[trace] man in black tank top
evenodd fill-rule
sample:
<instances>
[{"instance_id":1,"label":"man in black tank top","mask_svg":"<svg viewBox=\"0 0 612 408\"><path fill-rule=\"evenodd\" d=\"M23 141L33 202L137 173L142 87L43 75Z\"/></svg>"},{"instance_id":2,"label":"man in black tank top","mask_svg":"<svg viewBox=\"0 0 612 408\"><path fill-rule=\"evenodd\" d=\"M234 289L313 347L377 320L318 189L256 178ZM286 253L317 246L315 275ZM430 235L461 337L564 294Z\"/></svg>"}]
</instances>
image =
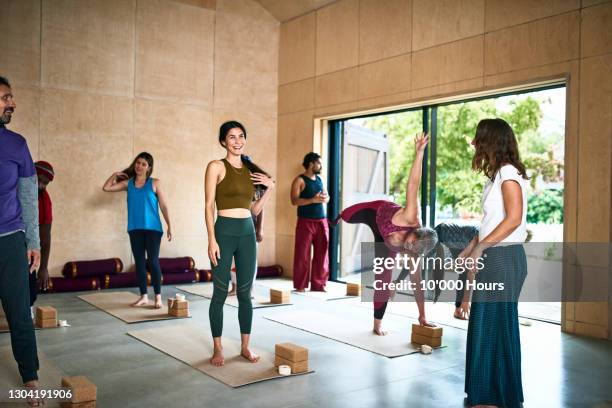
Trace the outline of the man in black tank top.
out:
<instances>
[{"instance_id":1,"label":"man in black tank top","mask_svg":"<svg viewBox=\"0 0 612 408\"><path fill-rule=\"evenodd\" d=\"M294 288L302 293L308 286L310 280L310 291L325 291L325 286L329 277L329 263L328 258L329 232L326 214L326 203L330 200L319 175L322 167L320 155L311 151L304 157L303 164L305 172L294 178L291 189L291 204L298 207L297 213L298 217L296 229L293 274ZM313 256L311 261L311 247L313 247Z\"/></svg>"}]
</instances>

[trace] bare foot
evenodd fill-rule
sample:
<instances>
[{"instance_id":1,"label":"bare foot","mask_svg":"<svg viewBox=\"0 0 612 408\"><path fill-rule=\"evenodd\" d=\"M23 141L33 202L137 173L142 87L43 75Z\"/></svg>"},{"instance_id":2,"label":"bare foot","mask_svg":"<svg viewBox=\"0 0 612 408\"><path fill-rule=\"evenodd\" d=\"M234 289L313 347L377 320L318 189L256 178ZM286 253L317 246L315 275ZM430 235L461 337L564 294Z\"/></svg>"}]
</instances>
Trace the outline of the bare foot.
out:
<instances>
[{"instance_id":1,"label":"bare foot","mask_svg":"<svg viewBox=\"0 0 612 408\"><path fill-rule=\"evenodd\" d=\"M321 288L319 289L311 289L311 292L327 292L325 288Z\"/></svg>"},{"instance_id":2,"label":"bare foot","mask_svg":"<svg viewBox=\"0 0 612 408\"><path fill-rule=\"evenodd\" d=\"M149 301L147 295L142 295L136 302L132 303L132 305L130 306L136 307L141 306L148 305Z\"/></svg>"},{"instance_id":3,"label":"bare foot","mask_svg":"<svg viewBox=\"0 0 612 408\"><path fill-rule=\"evenodd\" d=\"M232 283L232 286L230 291L228 292L228 296L231 296L236 295L236 285Z\"/></svg>"},{"instance_id":4,"label":"bare foot","mask_svg":"<svg viewBox=\"0 0 612 408\"><path fill-rule=\"evenodd\" d=\"M156 295L155 300L155 308L157 309L161 309L163 306L163 304L162 300L161 295Z\"/></svg>"},{"instance_id":5,"label":"bare foot","mask_svg":"<svg viewBox=\"0 0 612 408\"><path fill-rule=\"evenodd\" d=\"M43 399L42 399L34 397L30 398L27 398L26 401L30 407L40 407L45 405L45 403ZM36 390L40 387L38 387L38 382L37 380L33 380L28 382L24 383L24 387L29 389Z\"/></svg>"},{"instance_id":6,"label":"bare foot","mask_svg":"<svg viewBox=\"0 0 612 408\"><path fill-rule=\"evenodd\" d=\"M296 292L302 293L305 292L305 289L296 289Z\"/></svg>"},{"instance_id":7,"label":"bare foot","mask_svg":"<svg viewBox=\"0 0 612 408\"><path fill-rule=\"evenodd\" d=\"M252 363L255 363L259 361L260 357L256 354L252 352L247 348L242 346L241 351L241 356L248 360Z\"/></svg>"},{"instance_id":8,"label":"bare foot","mask_svg":"<svg viewBox=\"0 0 612 408\"><path fill-rule=\"evenodd\" d=\"M381 325L382 327L382 321L378 319L375 319L374 322L373 333L379 336L385 336L387 333L387 331L382 330Z\"/></svg>"},{"instance_id":9,"label":"bare foot","mask_svg":"<svg viewBox=\"0 0 612 408\"><path fill-rule=\"evenodd\" d=\"M215 348L213 354L213 355L210 360L210 362L212 365L220 367L220 366L224 366L224 361L223 350L220 348Z\"/></svg>"}]
</instances>

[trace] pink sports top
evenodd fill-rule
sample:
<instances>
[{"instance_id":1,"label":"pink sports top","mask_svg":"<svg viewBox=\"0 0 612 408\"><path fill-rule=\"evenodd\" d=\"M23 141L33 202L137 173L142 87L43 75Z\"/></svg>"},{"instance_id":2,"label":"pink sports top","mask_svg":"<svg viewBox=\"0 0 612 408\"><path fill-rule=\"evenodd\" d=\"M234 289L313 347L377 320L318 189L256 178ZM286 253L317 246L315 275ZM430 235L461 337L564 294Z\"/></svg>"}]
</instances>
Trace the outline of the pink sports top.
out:
<instances>
[{"instance_id":1,"label":"pink sports top","mask_svg":"<svg viewBox=\"0 0 612 408\"><path fill-rule=\"evenodd\" d=\"M376 215L376 222L381 235L386 242L389 235L394 232L401 231L411 231L417 229L417 227L409 226L398 226L392 223L392 218L396 212L400 210L402 207L392 202L385 201L377 208Z\"/></svg>"}]
</instances>

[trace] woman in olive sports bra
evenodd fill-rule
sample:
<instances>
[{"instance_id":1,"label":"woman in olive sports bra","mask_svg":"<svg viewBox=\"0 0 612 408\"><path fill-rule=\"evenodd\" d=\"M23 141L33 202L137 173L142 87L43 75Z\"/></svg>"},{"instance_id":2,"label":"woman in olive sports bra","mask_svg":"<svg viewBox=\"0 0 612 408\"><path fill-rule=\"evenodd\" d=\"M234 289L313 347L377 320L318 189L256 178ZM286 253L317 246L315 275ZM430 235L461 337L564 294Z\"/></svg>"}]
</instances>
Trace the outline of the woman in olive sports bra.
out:
<instances>
[{"instance_id":1,"label":"woman in olive sports bra","mask_svg":"<svg viewBox=\"0 0 612 408\"><path fill-rule=\"evenodd\" d=\"M252 306L250 292L254 276L257 256L256 236L251 214L259 215L271 195L274 185L274 180L243 154L246 144L247 133L243 125L235 121L223 123L219 132L219 143L227 150L225 159L211 161L207 166L205 178L205 216L208 235L208 255L211 262L214 288L209 311L209 316L214 346L214 351L210 361L215 366L224 366L224 358L221 338L223 326L223 308L228 292L232 259L235 261L239 310L238 315L241 334L241 356L254 363L260 358L249 350L249 342L252 319ZM264 191L258 200L252 201L256 190ZM217 220L214 219L215 206L217 210Z\"/></svg>"}]
</instances>

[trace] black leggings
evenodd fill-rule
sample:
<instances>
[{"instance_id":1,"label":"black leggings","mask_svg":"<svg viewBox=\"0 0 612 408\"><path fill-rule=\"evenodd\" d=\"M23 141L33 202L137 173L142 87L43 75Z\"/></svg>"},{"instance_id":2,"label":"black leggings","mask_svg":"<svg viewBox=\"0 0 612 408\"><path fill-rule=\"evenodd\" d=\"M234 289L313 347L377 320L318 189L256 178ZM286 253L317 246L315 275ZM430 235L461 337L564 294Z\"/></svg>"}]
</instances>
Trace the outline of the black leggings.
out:
<instances>
[{"instance_id":1,"label":"black leggings","mask_svg":"<svg viewBox=\"0 0 612 408\"><path fill-rule=\"evenodd\" d=\"M161 273L159 261L159 255L161 240L163 233L155 230L133 230L129 232L131 247L135 262L141 296L147 294L147 258L151 276L151 281L156 295L161 294Z\"/></svg>"}]
</instances>

